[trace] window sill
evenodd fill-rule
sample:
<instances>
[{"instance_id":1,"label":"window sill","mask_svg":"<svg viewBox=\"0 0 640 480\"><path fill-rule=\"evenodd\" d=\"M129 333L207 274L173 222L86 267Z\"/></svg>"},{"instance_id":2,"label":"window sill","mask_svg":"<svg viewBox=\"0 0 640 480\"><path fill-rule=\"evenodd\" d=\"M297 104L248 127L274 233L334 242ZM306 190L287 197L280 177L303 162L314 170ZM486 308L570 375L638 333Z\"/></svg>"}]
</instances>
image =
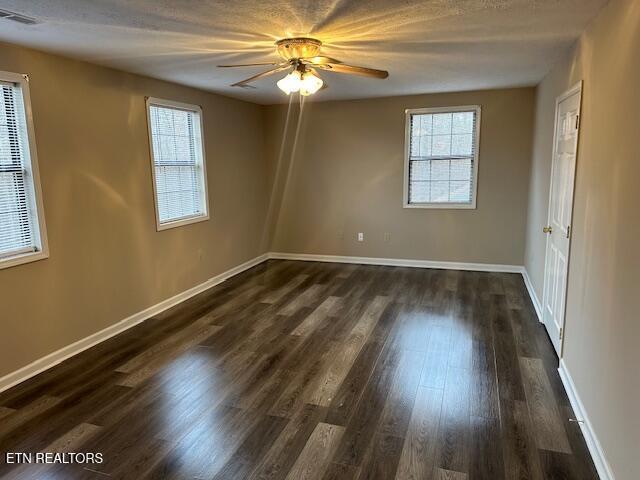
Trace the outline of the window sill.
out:
<instances>
[{"instance_id":1,"label":"window sill","mask_svg":"<svg viewBox=\"0 0 640 480\"><path fill-rule=\"evenodd\" d=\"M44 251L36 251L7 257L0 259L0 270L20 265L45 259L49 257L48 252Z\"/></svg>"},{"instance_id":2,"label":"window sill","mask_svg":"<svg viewBox=\"0 0 640 480\"><path fill-rule=\"evenodd\" d=\"M161 231L170 229L182 226L205 221L209 219L209 214L200 215L163 223L157 222L157 231Z\"/></svg>"},{"instance_id":3,"label":"window sill","mask_svg":"<svg viewBox=\"0 0 640 480\"><path fill-rule=\"evenodd\" d=\"M470 204L464 203L405 203L403 204L403 208L412 209L464 209L468 210L477 208L475 202Z\"/></svg>"}]
</instances>

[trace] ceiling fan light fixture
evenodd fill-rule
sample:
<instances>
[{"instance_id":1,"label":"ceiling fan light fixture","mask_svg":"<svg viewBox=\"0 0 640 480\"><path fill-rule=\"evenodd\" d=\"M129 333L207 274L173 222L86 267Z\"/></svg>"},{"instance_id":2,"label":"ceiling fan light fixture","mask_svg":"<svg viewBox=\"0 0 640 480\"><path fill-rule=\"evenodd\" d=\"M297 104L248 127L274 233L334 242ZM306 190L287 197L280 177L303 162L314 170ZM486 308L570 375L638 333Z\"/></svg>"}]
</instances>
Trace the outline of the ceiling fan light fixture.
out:
<instances>
[{"instance_id":1,"label":"ceiling fan light fixture","mask_svg":"<svg viewBox=\"0 0 640 480\"><path fill-rule=\"evenodd\" d=\"M299 91L302 96L312 95L322 88L326 88L326 85L317 73L316 69L342 74L358 75L371 78L383 79L389 76L388 71L346 64L335 58L320 55L321 41L313 38L301 37L280 39L276 43L276 52L281 58L281 62L254 63L230 65L219 65L219 67L245 67L267 65L274 67L245 79L232 84L233 87L247 87L250 83L283 71L291 71L288 75L277 82L278 88L288 95Z\"/></svg>"},{"instance_id":2,"label":"ceiling fan light fixture","mask_svg":"<svg viewBox=\"0 0 640 480\"><path fill-rule=\"evenodd\" d=\"M300 94L304 96L312 95L318 91L323 85L323 80L312 71L308 71L303 74L301 83L300 88Z\"/></svg>"},{"instance_id":3,"label":"ceiling fan light fixture","mask_svg":"<svg viewBox=\"0 0 640 480\"><path fill-rule=\"evenodd\" d=\"M294 70L287 75L276 83L276 84L282 91L288 95L295 92L298 92L300 89L303 81L301 72L297 70Z\"/></svg>"}]
</instances>

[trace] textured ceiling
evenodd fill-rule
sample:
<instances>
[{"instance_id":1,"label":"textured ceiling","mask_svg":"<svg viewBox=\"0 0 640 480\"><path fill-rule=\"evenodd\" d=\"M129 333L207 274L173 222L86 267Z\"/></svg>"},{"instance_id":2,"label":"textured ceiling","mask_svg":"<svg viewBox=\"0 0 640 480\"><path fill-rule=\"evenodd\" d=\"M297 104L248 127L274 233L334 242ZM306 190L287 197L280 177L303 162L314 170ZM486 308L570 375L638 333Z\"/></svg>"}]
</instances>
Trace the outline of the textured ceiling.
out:
<instances>
[{"instance_id":1,"label":"textured ceiling","mask_svg":"<svg viewBox=\"0 0 640 480\"><path fill-rule=\"evenodd\" d=\"M322 52L348 63L389 70L390 78L382 80L328 73L321 74L330 86L316 95L317 99L340 99L532 85L539 81L558 57L578 36L607 0L283 0L175 0L171 1L129 0L0 0L0 8L34 17L42 23L30 27L0 19L0 40L16 43L260 103L277 103L287 100L274 85L283 73L257 82L255 90L232 88L229 84L259 72L261 68L217 69L216 64L277 61L273 41L293 35L311 35L325 42Z\"/></svg>"}]
</instances>

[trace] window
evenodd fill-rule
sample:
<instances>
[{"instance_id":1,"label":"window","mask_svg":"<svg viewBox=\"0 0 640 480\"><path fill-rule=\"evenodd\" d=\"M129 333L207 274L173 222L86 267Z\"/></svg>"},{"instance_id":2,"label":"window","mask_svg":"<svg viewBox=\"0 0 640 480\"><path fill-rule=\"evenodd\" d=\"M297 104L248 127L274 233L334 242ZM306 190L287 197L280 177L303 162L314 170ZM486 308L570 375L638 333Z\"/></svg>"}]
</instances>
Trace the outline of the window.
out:
<instances>
[{"instance_id":1,"label":"window","mask_svg":"<svg viewBox=\"0 0 640 480\"><path fill-rule=\"evenodd\" d=\"M475 208L476 202L478 159L478 143L480 119L480 106L467 106L461 107L414 109L406 111L406 126L404 206L408 208Z\"/></svg>"},{"instance_id":2,"label":"window","mask_svg":"<svg viewBox=\"0 0 640 480\"><path fill-rule=\"evenodd\" d=\"M27 76L0 71L0 269L28 262L46 258L48 253L34 139Z\"/></svg>"},{"instance_id":3,"label":"window","mask_svg":"<svg viewBox=\"0 0 640 480\"><path fill-rule=\"evenodd\" d=\"M147 106L156 210L157 229L162 230L208 219L207 192L204 148L202 137L202 116L200 107L170 101L148 98Z\"/></svg>"}]
</instances>

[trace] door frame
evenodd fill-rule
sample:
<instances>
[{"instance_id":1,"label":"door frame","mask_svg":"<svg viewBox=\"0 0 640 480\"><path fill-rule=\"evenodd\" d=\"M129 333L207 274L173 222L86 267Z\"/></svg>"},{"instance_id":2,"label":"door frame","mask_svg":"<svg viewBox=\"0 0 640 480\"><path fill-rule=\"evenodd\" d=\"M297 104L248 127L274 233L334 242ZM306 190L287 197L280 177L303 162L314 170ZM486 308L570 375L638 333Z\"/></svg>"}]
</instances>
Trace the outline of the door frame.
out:
<instances>
[{"instance_id":1,"label":"door frame","mask_svg":"<svg viewBox=\"0 0 640 480\"><path fill-rule=\"evenodd\" d=\"M573 223L573 219L577 173L579 155L580 133L582 125L582 103L583 79L579 81L556 98L554 114L554 127L553 136L551 169L549 187L547 221L546 225L550 225L552 204L551 197L553 193L554 167L557 150L558 122L558 113L560 103L575 94L579 93L578 106L578 123L574 169L574 175L573 190L571 194L571 219L569 239L567 253L567 264L566 283L564 287L564 301L560 333L558 357L562 358L564 343L566 336L566 317L568 290L570 279L571 249L574 234ZM549 286L546 281L547 258L551 236L546 234L545 245L545 252L543 278L542 315L541 321L544 323L545 315L545 300L547 297L547 290ZM549 333L545 323L545 330Z\"/></svg>"}]
</instances>

